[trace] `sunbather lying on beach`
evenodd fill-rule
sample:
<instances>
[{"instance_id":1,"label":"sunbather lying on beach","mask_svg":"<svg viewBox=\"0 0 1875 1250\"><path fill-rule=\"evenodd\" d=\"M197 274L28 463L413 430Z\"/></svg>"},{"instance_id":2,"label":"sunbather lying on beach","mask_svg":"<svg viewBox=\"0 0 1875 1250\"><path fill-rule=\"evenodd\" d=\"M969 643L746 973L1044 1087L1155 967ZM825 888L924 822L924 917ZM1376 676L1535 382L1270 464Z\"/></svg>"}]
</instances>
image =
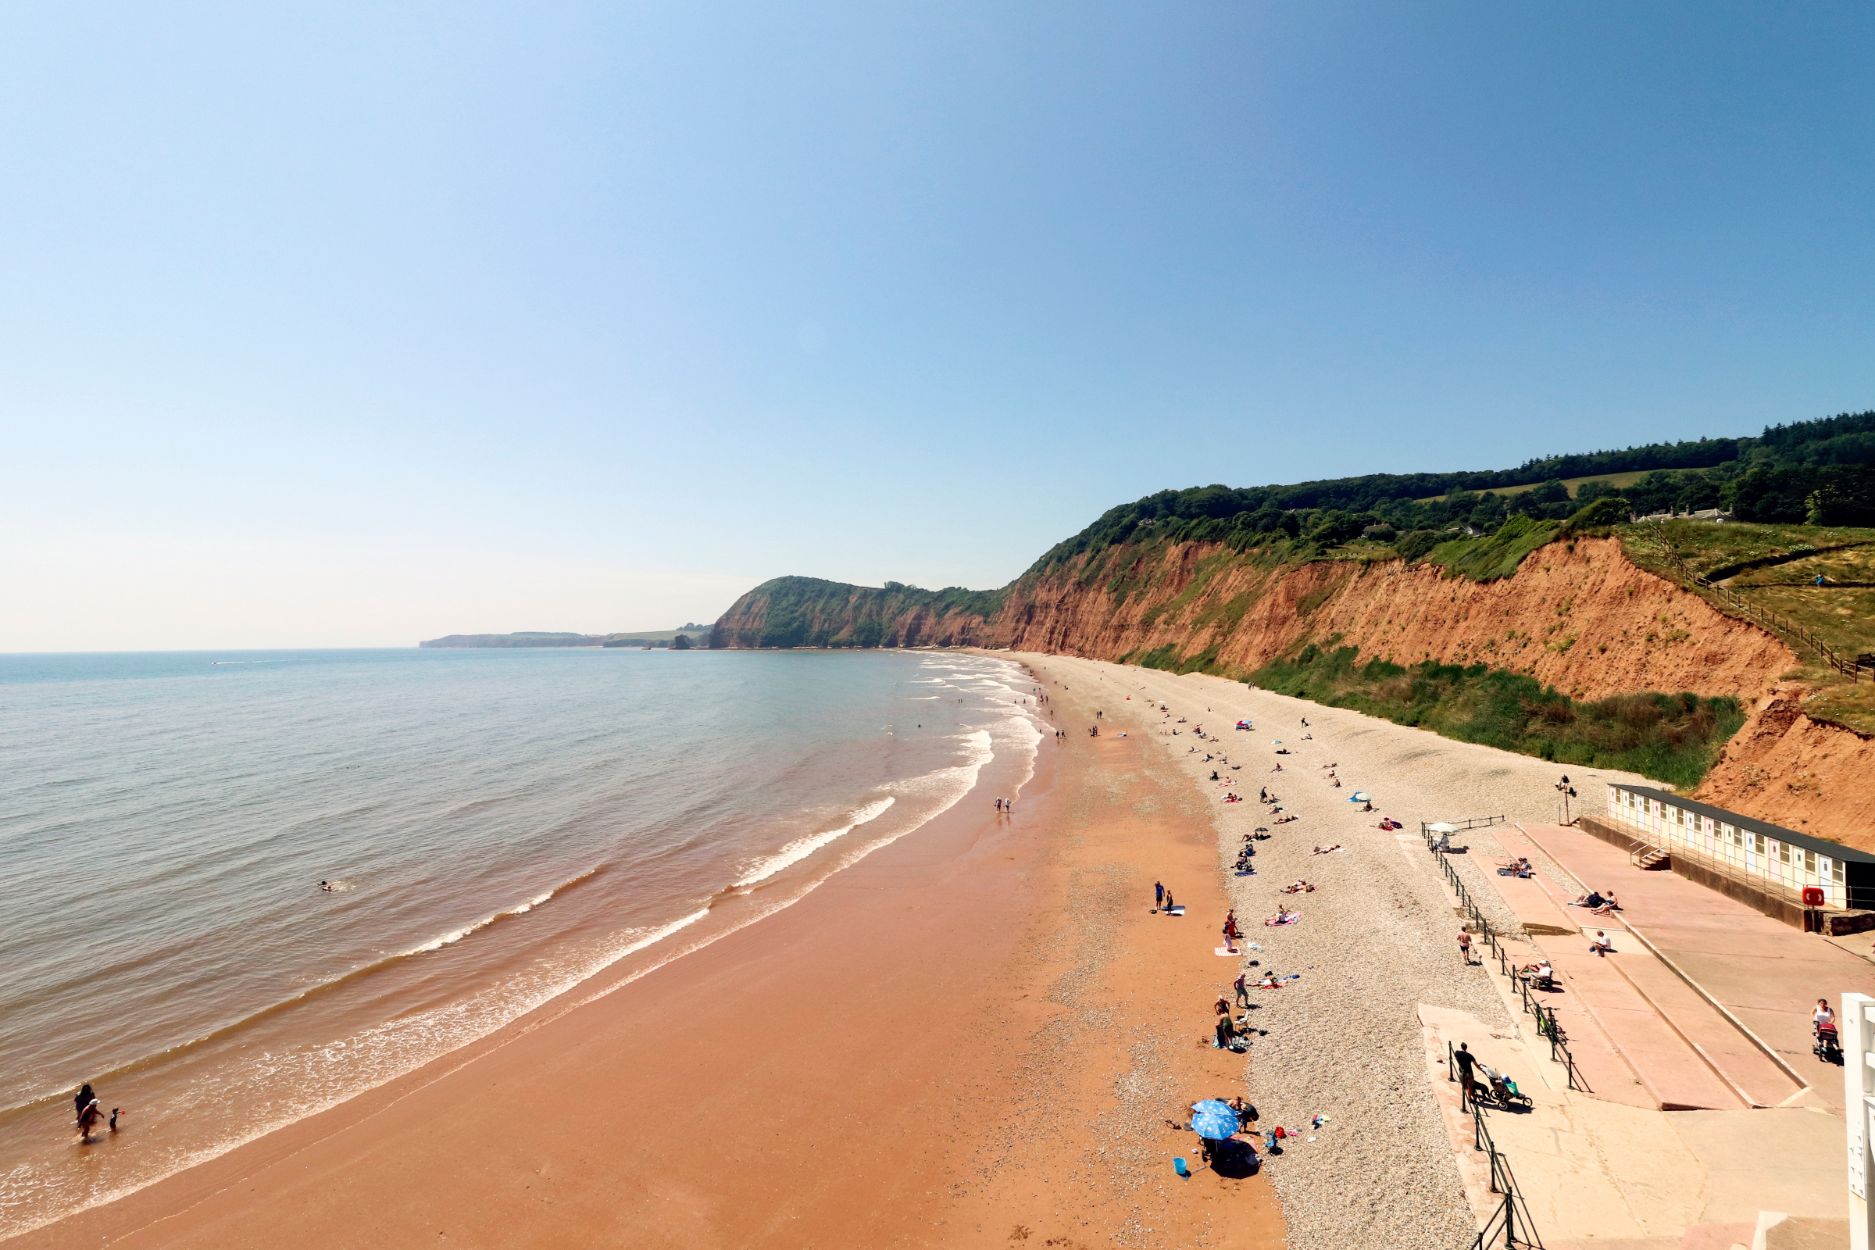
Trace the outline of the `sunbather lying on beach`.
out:
<instances>
[{"instance_id":1,"label":"sunbather lying on beach","mask_svg":"<svg viewBox=\"0 0 1875 1250\"><path fill-rule=\"evenodd\" d=\"M1571 901L1566 905L1594 908L1602 907L1606 901L1605 897L1591 888L1586 894L1580 896L1576 899Z\"/></svg>"},{"instance_id":2,"label":"sunbather lying on beach","mask_svg":"<svg viewBox=\"0 0 1875 1250\"><path fill-rule=\"evenodd\" d=\"M1274 916L1265 919L1265 925L1271 927L1287 925L1295 923L1299 920L1299 913L1289 911L1285 908L1279 905L1279 912Z\"/></svg>"},{"instance_id":3,"label":"sunbather lying on beach","mask_svg":"<svg viewBox=\"0 0 1875 1250\"><path fill-rule=\"evenodd\" d=\"M1328 847L1323 847L1318 845L1313 848L1313 853L1317 855L1339 852L1344 849L1339 843Z\"/></svg>"},{"instance_id":4,"label":"sunbather lying on beach","mask_svg":"<svg viewBox=\"0 0 1875 1250\"><path fill-rule=\"evenodd\" d=\"M1294 894L1308 892L1313 892L1316 888L1313 884L1301 879L1299 879L1282 888L1282 892L1289 894Z\"/></svg>"},{"instance_id":5,"label":"sunbather lying on beach","mask_svg":"<svg viewBox=\"0 0 1875 1250\"><path fill-rule=\"evenodd\" d=\"M1289 823L1299 820L1299 816L1295 814L1286 814L1277 818L1274 823L1280 825L1280 824Z\"/></svg>"},{"instance_id":6,"label":"sunbather lying on beach","mask_svg":"<svg viewBox=\"0 0 1875 1250\"><path fill-rule=\"evenodd\" d=\"M1384 818L1378 824L1378 828L1384 831L1391 831L1403 828L1402 824L1389 818Z\"/></svg>"},{"instance_id":7,"label":"sunbather lying on beach","mask_svg":"<svg viewBox=\"0 0 1875 1250\"><path fill-rule=\"evenodd\" d=\"M1519 857L1504 863L1500 863L1497 867L1497 875L1515 876L1521 878L1528 878L1533 876L1533 868L1527 857Z\"/></svg>"}]
</instances>

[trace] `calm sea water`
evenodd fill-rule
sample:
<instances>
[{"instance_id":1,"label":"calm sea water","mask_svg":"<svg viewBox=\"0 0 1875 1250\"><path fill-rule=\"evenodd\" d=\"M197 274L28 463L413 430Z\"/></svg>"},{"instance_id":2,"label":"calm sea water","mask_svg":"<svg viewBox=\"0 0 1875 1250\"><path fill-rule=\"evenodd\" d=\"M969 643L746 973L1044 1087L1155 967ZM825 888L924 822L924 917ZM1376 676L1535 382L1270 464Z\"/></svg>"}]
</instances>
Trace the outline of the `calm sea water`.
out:
<instances>
[{"instance_id":1,"label":"calm sea water","mask_svg":"<svg viewBox=\"0 0 1875 1250\"><path fill-rule=\"evenodd\" d=\"M994 756L1031 764L1041 735L1020 669L1002 660L944 654L401 650L0 657L0 1237L129 1190L443 1055L569 990L648 968L790 903L829 875L958 802ZM126 1113L127 1133L83 1149L71 1128L71 1091L85 1080Z\"/></svg>"}]
</instances>

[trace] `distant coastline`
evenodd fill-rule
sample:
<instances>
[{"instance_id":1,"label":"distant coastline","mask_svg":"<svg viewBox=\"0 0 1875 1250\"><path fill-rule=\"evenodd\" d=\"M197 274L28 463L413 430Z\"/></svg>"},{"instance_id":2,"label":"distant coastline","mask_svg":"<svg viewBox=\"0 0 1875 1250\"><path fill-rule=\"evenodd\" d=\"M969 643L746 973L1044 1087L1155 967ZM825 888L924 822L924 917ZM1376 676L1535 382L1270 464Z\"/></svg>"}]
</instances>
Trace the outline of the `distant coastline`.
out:
<instances>
[{"instance_id":1,"label":"distant coastline","mask_svg":"<svg viewBox=\"0 0 1875 1250\"><path fill-rule=\"evenodd\" d=\"M612 633L600 635L547 631L520 631L503 634L452 634L418 642L420 648L569 648L576 647L689 649L707 645L710 625L687 623L677 629Z\"/></svg>"}]
</instances>

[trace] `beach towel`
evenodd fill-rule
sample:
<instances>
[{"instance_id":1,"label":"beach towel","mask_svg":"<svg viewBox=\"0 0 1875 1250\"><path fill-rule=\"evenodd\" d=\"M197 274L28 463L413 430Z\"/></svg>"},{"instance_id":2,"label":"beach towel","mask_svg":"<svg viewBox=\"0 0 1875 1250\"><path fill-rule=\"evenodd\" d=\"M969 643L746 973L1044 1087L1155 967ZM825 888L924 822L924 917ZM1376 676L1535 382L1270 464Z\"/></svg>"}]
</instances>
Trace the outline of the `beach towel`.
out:
<instances>
[{"instance_id":1,"label":"beach towel","mask_svg":"<svg viewBox=\"0 0 1875 1250\"><path fill-rule=\"evenodd\" d=\"M1296 923L1299 919L1299 914L1293 913L1286 917L1274 917L1266 918L1264 924L1268 927L1273 927Z\"/></svg>"}]
</instances>

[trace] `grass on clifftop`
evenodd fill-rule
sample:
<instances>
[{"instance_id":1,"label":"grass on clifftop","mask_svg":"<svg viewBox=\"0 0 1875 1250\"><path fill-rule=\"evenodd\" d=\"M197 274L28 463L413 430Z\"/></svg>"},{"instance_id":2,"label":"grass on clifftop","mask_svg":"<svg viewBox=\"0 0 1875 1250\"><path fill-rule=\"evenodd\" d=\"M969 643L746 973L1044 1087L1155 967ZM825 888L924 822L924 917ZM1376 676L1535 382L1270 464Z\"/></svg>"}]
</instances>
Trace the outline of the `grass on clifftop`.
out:
<instances>
[{"instance_id":1,"label":"grass on clifftop","mask_svg":"<svg viewBox=\"0 0 1875 1250\"><path fill-rule=\"evenodd\" d=\"M1671 522L1658 526L1633 526L1620 531L1625 552L1634 563L1670 580L1677 580L1669 552L1676 552L1689 569L1716 582L1756 606L1771 610L1811 632L1847 660L1875 649L1875 529L1740 523ZM1781 633L1804 666L1800 674L1817 692L1804 706L1812 717L1842 724L1861 733L1875 733L1875 681L1852 682L1825 663L1800 639ZM1715 595L1705 599L1720 611L1752 620Z\"/></svg>"},{"instance_id":2,"label":"grass on clifftop","mask_svg":"<svg viewBox=\"0 0 1875 1250\"><path fill-rule=\"evenodd\" d=\"M1527 556L1556 538L1564 526L1562 522L1537 520L1516 515L1494 533L1474 538L1457 538L1438 544L1425 556L1426 562L1438 565L1449 575L1464 576L1475 581L1488 581L1512 576Z\"/></svg>"},{"instance_id":3,"label":"grass on clifftop","mask_svg":"<svg viewBox=\"0 0 1875 1250\"><path fill-rule=\"evenodd\" d=\"M1381 659L1359 664L1355 647L1325 649L1310 643L1292 656L1270 663L1251 676L1254 684L1273 691L1359 711L1454 738L1563 763L1633 771L1686 789L1696 785L1714 763L1724 743L1743 725L1744 713L1736 699L1679 694L1633 694L1592 701L1575 701L1532 678L1480 665L1462 666L1423 662L1407 668Z\"/></svg>"}]
</instances>

